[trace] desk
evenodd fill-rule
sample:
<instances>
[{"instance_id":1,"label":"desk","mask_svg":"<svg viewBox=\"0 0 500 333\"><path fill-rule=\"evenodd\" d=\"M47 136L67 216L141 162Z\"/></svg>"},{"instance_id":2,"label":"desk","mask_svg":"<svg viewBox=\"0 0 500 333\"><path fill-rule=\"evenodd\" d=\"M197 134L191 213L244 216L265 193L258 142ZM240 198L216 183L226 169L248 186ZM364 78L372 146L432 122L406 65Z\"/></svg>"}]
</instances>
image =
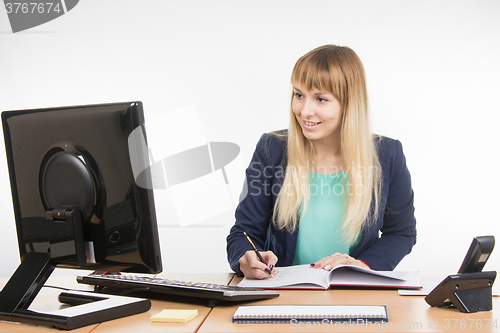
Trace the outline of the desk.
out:
<instances>
[{"instance_id":1,"label":"desk","mask_svg":"<svg viewBox=\"0 0 500 333\"><path fill-rule=\"evenodd\" d=\"M316 328L287 324L232 324L231 319L238 305L223 303L214 308L198 332L202 333L215 332L279 332L340 331L338 330L361 332L369 331L374 332L466 332L470 331L479 332L500 332L500 298L494 297L493 301L493 311L481 312L468 314L462 313L455 308L439 309L430 307L425 301L423 296L400 296L396 290L376 290L332 289L327 291L313 290L280 290L280 297L274 299L254 302L251 304L323 304L354 305L386 305L388 310L389 322L384 324L366 324L357 326L353 324L324 325L320 327L317 323ZM237 284L242 278L235 278L230 285ZM498 326L496 330L491 325L496 319ZM490 320L490 327L485 328L488 319Z\"/></svg>"},{"instance_id":2,"label":"desk","mask_svg":"<svg viewBox=\"0 0 500 333\"><path fill-rule=\"evenodd\" d=\"M493 297L493 311L481 312L469 314L462 313L455 309L438 309L429 307L422 296L399 296L396 290L367 290L333 289L328 291L284 290L280 291L280 297L268 300L240 303L221 302L213 309L206 307L206 300L166 295L162 295L152 301L152 307L148 312L82 328L71 331L76 333L85 332L131 332L135 333L152 332L283 332L336 331L340 330L362 332L470 332L500 332L500 297ZM233 324L231 318L240 304L341 304L386 305L388 309L389 323L382 324L344 325L321 326L317 325L315 329L284 324ZM187 323L150 323L150 317L166 308L181 309L198 309L199 316ZM163 274L159 276L181 280L236 285L241 278L234 278L232 273L221 273L219 274ZM56 300L60 290L43 288L29 309L42 310L61 306ZM0 332L61 332L54 329L0 321ZM82 290L92 287L77 284L74 277L57 277L50 278L46 284ZM0 279L0 288L6 283L8 279ZM499 327L495 329L491 324L496 320ZM490 326L486 329L487 320L490 320Z\"/></svg>"},{"instance_id":3,"label":"desk","mask_svg":"<svg viewBox=\"0 0 500 333\"><path fill-rule=\"evenodd\" d=\"M115 332L119 333L130 332L138 333L163 332L197 332L200 327L213 309L206 306L208 301L207 299L199 299L169 295L159 295L157 299L152 299L152 307L148 312L107 322L102 323L91 333L110 332ZM198 309L198 316L187 323L151 323L149 318L167 308L172 309ZM232 279L234 274L230 273L222 273L218 274L188 274L184 275L174 274L162 274L158 277L185 281L214 283L227 285Z\"/></svg>"},{"instance_id":4,"label":"desk","mask_svg":"<svg viewBox=\"0 0 500 333\"><path fill-rule=\"evenodd\" d=\"M69 331L77 333L92 332L118 332L122 333L127 332L141 333L146 332L196 332L207 317L212 309L207 307L207 300L175 296L171 295L158 295L157 299L152 299L152 304L151 309L147 312L98 324L92 325ZM150 317L167 308L174 309L198 309L198 316L187 323L154 323L150 322ZM203 282L227 285L233 277L233 273L195 274L166 274L162 273L159 277L181 280ZM62 290L44 287L37 296L31 305L29 309L36 311L43 311L59 309L62 305L58 302L57 297ZM0 321L0 332L43 332L63 332L52 328ZM51 276L45 284L46 286L50 285L67 288L81 290L92 290L93 286L78 284L76 281L76 276ZM0 289L7 283L8 278L0 278Z\"/></svg>"}]
</instances>

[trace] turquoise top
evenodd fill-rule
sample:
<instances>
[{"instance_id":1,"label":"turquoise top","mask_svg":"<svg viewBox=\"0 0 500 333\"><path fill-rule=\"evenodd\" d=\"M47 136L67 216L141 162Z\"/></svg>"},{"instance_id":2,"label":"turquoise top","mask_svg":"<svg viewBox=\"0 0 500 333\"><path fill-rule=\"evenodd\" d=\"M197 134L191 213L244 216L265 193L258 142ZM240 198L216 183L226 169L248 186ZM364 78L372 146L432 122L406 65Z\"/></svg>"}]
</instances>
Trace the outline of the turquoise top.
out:
<instances>
[{"instance_id":1,"label":"turquoise top","mask_svg":"<svg viewBox=\"0 0 500 333\"><path fill-rule=\"evenodd\" d=\"M346 172L328 175L318 174L311 172L310 185L310 198L306 211L301 213L296 249L292 265L306 264L310 264L336 252L349 254L351 247L342 240L341 223L344 211L344 201L343 197L344 189L347 189L348 177Z\"/></svg>"}]
</instances>

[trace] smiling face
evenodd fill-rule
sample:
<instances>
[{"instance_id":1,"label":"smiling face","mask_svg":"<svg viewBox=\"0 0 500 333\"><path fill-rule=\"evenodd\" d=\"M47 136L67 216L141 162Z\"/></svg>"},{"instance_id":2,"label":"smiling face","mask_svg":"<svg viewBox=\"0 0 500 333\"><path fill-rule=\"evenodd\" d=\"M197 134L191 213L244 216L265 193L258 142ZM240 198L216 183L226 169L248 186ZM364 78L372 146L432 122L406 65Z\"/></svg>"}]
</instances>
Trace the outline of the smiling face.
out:
<instances>
[{"instance_id":1,"label":"smiling face","mask_svg":"<svg viewBox=\"0 0 500 333\"><path fill-rule=\"evenodd\" d=\"M339 144L340 140L340 134L342 119L342 113L341 106L337 99L331 93L313 88L310 90L305 89L302 85L295 85L294 88L292 103L292 109L305 137L313 142L313 144L318 143L329 145L334 144Z\"/></svg>"}]
</instances>

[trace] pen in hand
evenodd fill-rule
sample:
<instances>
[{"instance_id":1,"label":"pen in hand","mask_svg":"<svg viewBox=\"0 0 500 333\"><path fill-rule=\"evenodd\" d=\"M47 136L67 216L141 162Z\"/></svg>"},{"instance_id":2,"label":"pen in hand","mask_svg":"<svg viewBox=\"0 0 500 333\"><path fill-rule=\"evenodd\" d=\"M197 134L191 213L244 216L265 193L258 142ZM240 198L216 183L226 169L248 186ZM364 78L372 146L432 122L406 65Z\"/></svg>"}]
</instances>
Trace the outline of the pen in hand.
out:
<instances>
[{"instance_id":1,"label":"pen in hand","mask_svg":"<svg viewBox=\"0 0 500 333\"><path fill-rule=\"evenodd\" d=\"M255 246L252 241L246 233L245 231L244 234L246 238L252 247L260 261L266 265L267 267L267 264L263 258L260 253ZM274 277L274 276L269 268L268 267L265 271L270 274L273 279Z\"/></svg>"}]
</instances>

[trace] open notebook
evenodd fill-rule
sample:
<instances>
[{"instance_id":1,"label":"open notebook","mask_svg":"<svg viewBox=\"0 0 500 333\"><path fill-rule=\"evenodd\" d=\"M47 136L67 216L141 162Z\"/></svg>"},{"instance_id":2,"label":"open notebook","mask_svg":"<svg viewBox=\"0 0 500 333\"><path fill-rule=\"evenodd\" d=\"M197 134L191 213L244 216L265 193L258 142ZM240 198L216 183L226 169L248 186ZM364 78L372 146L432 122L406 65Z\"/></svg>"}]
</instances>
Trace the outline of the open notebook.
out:
<instances>
[{"instance_id":1,"label":"open notebook","mask_svg":"<svg viewBox=\"0 0 500 333\"><path fill-rule=\"evenodd\" d=\"M235 323L290 323L307 321L332 322L339 322L337 321L347 322L352 321L356 323L373 322L387 322L388 318L386 306L380 305L242 305L237 310L233 316L232 321Z\"/></svg>"},{"instance_id":2,"label":"open notebook","mask_svg":"<svg viewBox=\"0 0 500 333\"><path fill-rule=\"evenodd\" d=\"M274 269L279 272L274 277L262 280L257 280L244 278L237 286L273 289L327 289L331 286L375 287L394 288L402 288L415 289L422 288L422 284L419 272L415 271L377 271L360 267L348 265L339 265L329 271L322 269L311 268L309 265L299 265L295 266L279 267Z\"/></svg>"}]
</instances>

